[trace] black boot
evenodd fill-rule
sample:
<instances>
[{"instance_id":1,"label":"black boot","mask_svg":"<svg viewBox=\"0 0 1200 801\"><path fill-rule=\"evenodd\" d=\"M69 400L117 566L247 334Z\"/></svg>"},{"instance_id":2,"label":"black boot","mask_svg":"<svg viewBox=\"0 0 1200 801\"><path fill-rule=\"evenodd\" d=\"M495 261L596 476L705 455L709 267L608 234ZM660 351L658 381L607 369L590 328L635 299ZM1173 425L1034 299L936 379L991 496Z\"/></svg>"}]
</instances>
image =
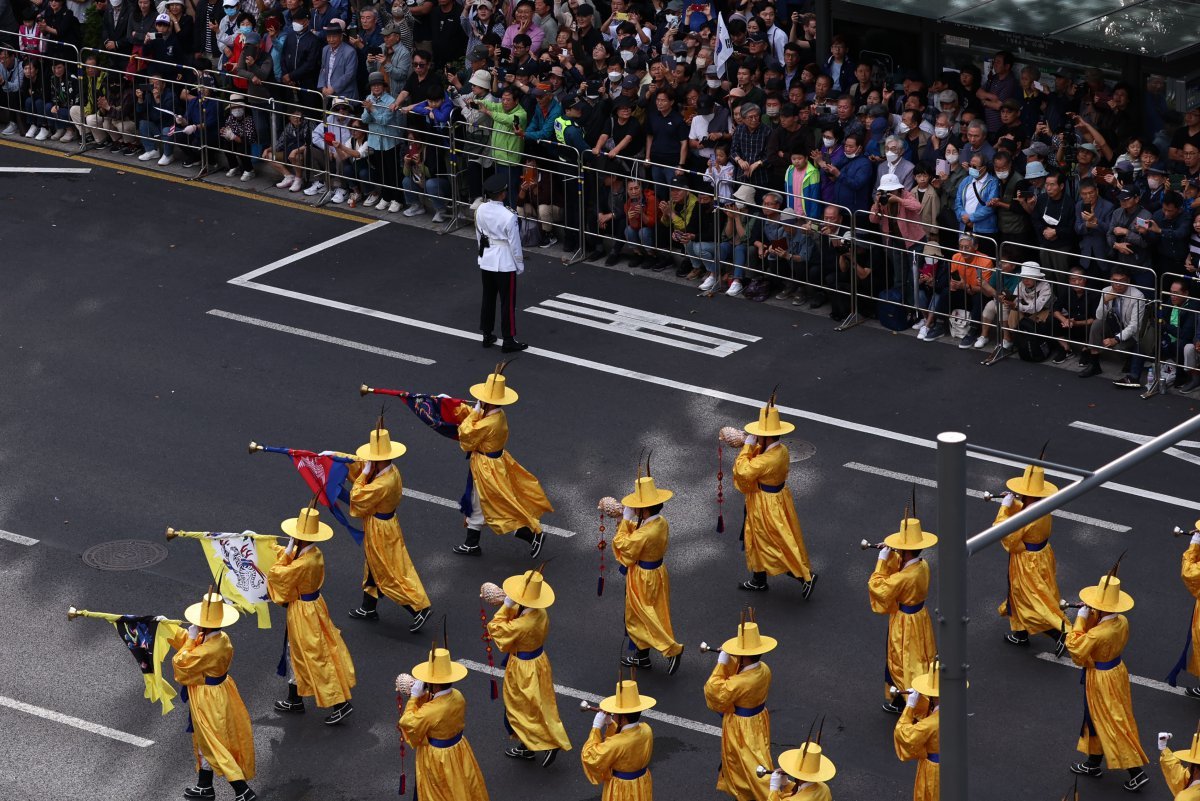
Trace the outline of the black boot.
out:
<instances>
[{"instance_id":1,"label":"black boot","mask_svg":"<svg viewBox=\"0 0 1200 801\"><path fill-rule=\"evenodd\" d=\"M738 585L740 589L748 591L765 591L769 589L767 581L767 576L765 571L753 572L750 579Z\"/></svg>"},{"instance_id":2,"label":"black boot","mask_svg":"<svg viewBox=\"0 0 1200 801\"><path fill-rule=\"evenodd\" d=\"M1010 631L1005 637L1006 642L1019 646L1027 646L1029 643L1029 636L1027 631L1021 630L1014 631Z\"/></svg>"},{"instance_id":3,"label":"black boot","mask_svg":"<svg viewBox=\"0 0 1200 801\"><path fill-rule=\"evenodd\" d=\"M477 556L481 554L481 548L479 544L480 536L480 529L467 528L466 537L463 544L454 547L453 552L462 555L475 555Z\"/></svg>"},{"instance_id":4,"label":"black boot","mask_svg":"<svg viewBox=\"0 0 1200 801\"><path fill-rule=\"evenodd\" d=\"M353 610L348 614L351 618L364 620L379 621L379 615L376 610L379 599L364 590L363 600L359 608Z\"/></svg>"},{"instance_id":5,"label":"black boot","mask_svg":"<svg viewBox=\"0 0 1200 801\"><path fill-rule=\"evenodd\" d=\"M230 781L230 783L235 793L234 801L256 801L257 796L244 780Z\"/></svg>"},{"instance_id":6,"label":"black boot","mask_svg":"<svg viewBox=\"0 0 1200 801\"><path fill-rule=\"evenodd\" d=\"M1130 776L1129 780L1122 785L1127 791L1136 792L1148 781L1148 777L1142 768L1127 769Z\"/></svg>"},{"instance_id":7,"label":"black boot","mask_svg":"<svg viewBox=\"0 0 1200 801\"><path fill-rule=\"evenodd\" d=\"M419 611L416 611L410 606L405 607L413 614L413 620L409 628L410 633L418 633L425 623L430 613L431 607L430 605Z\"/></svg>"},{"instance_id":8,"label":"black boot","mask_svg":"<svg viewBox=\"0 0 1200 801\"><path fill-rule=\"evenodd\" d=\"M211 769L198 771L197 784L184 789L183 794L184 798L199 799L211 799L215 798L215 791L213 785L214 772Z\"/></svg>"},{"instance_id":9,"label":"black boot","mask_svg":"<svg viewBox=\"0 0 1200 801\"><path fill-rule=\"evenodd\" d=\"M340 723L354 711L352 704L347 700L336 706L330 715L325 718L323 722L327 725L336 725Z\"/></svg>"},{"instance_id":10,"label":"black boot","mask_svg":"<svg viewBox=\"0 0 1200 801\"><path fill-rule=\"evenodd\" d=\"M649 657L649 649L641 649L636 651L633 655L624 656L621 660L621 664L625 666L635 667L647 670L651 668L652 664Z\"/></svg>"},{"instance_id":11,"label":"black boot","mask_svg":"<svg viewBox=\"0 0 1200 801\"><path fill-rule=\"evenodd\" d=\"M1099 778L1102 774L1100 766L1103 756L1102 754L1094 754L1088 756L1087 761L1080 763L1075 763L1070 766L1070 770L1076 774Z\"/></svg>"},{"instance_id":12,"label":"black boot","mask_svg":"<svg viewBox=\"0 0 1200 801\"><path fill-rule=\"evenodd\" d=\"M288 713L305 713L305 706L303 700L299 694L297 684L293 683L288 683L288 699L281 701L276 701L274 707L276 711Z\"/></svg>"}]
</instances>

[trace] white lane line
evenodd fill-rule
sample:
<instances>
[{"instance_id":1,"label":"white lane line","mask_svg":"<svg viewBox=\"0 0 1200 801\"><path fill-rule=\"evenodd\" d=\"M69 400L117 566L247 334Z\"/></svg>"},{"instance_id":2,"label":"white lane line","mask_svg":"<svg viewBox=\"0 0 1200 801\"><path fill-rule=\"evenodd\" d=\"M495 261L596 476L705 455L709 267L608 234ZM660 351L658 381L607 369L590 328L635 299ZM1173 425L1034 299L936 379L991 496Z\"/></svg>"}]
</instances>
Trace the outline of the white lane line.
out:
<instances>
[{"instance_id":1,"label":"white lane line","mask_svg":"<svg viewBox=\"0 0 1200 801\"><path fill-rule=\"evenodd\" d=\"M228 280L230 284L408 326L431 332L478 341L479 333L468 331L278 287L255 283L250 279L283 265L277 263ZM762 406L762 399L742 396L536 347L530 347L524 352L529 356L535 355L583 368L739 405L756 410ZM927 449L937 449L936 441L793 407L778 405L781 414ZM1200 511L1200 502L1163 494L1116 482L1106 482L1103 487L1112 491L1183 508ZM968 451L968 457L981 461L1022 469L1027 465L1017 461ZM1079 477L1048 468L1046 475L1077 481Z\"/></svg>"},{"instance_id":2,"label":"white lane line","mask_svg":"<svg viewBox=\"0 0 1200 801\"><path fill-rule=\"evenodd\" d=\"M557 319L581 325L688 350L699 353L721 357L744 346L732 345L715 348L684 341L670 337L647 332L636 326L632 326L617 319L606 321L595 320L538 306L525 308L526 312Z\"/></svg>"},{"instance_id":3,"label":"white lane line","mask_svg":"<svg viewBox=\"0 0 1200 801\"><path fill-rule=\"evenodd\" d=\"M666 723L702 733L720 737L722 732L720 727L702 723L656 710L643 711L641 717ZM599 695L578 690L554 683L554 690L558 694L586 701L593 704L599 703L603 697ZM470 670L498 677L503 677L504 673L503 669L466 659L457 659L462 664Z\"/></svg>"},{"instance_id":4,"label":"white lane line","mask_svg":"<svg viewBox=\"0 0 1200 801\"><path fill-rule=\"evenodd\" d=\"M728 345L728 341L714 336L671 326L647 321L618 312L609 311L547 298L532 310L549 308L606 321L615 326L649 331L673 336L679 339L715 346ZM745 345L736 345L734 349L740 349Z\"/></svg>"},{"instance_id":5,"label":"white lane line","mask_svg":"<svg viewBox=\"0 0 1200 801\"><path fill-rule=\"evenodd\" d=\"M358 227L346 233L301 251L295 253L245 274L229 282L247 281L305 258L345 242L388 224L387 220L381 220Z\"/></svg>"},{"instance_id":6,"label":"white lane line","mask_svg":"<svg viewBox=\"0 0 1200 801\"><path fill-rule=\"evenodd\" d=\"M458 510L460 505L458 501L414 490L406 486L403 490L403 497L411 498ZM575 537L576 532L563 529L543 523L542 530L546 533L565 538Z\"/></svg>"},{"instance_id":7,"label":"white lane line","mask_svg":"<svg viewBox=\"0 0 1200 801\"><path fill-rule=\"evenodd\" d=\"M761 341L761 337L679 318L675 318L635 308L568 293L560 293L557 298L593 306L646 322L664 326L671 326L714 334L729 339L735 339L751 343Z\"/></svg>"},{"instance_id":8,"label":"white lane line","mask_svg":"<svg viewBox=\"0 0 1200 801\"><path fill-rule=\"evenodd\" d=\"M1130 674L1129 679L1131 683L1147 687L1156 690L1178 695L1185 695L1185 689L1181 687L1172 687L1164 682ZM1080 669L1070 658L1066 656L1057 659L1051 652L1042 652L1037 654L1037 658L1046 661Z\"/></svg>"},{"instance_id":9,"label":"white lane line","mask_svg":"<svg viewBox=\"0 0 1200 801\"><path fill-rule=\"evenodd\" d=\"M424 357L412 355L325 334L224 311L213 308L206 313L210 315L295 335L331 344L363 351L377 355L424 365L436 364L435 360Z\"/></svg>"},{"instance_id":10,"label":"white lane line","mask_svg":"<svg viewBox=\"0 0 1200 801\"><path fill-rule=\"evenodd\" d=\"M92 172L92 168L60 168L50 167L46 168L34 167L0 167L0 173L17 174L38 174L42 173L57 174L87 174Z\"/></svg>"},{"instance_id":11,"label":"white lane line","mask_svg":"<svg viewBox=\"0 0 1200 801\"><path fill-rule=\"evenodd\" d=\"M1140 444L1150 441L1153 437L1120 430L1081 421L1075 421L1070 424L1071 427L1120 439ZM1200 442L1187 440L1180 442L1177 447L1167 448L1164 453L1190 463L1200 465L1200 456L1182 451L1179 447L1187 447L1200 448Z\"/></svg>"},{"instance_id":12,"label":"white lane line","mask_svg":"<svg viewBox=\"0 0 1200 801\"><path fill-rule=\"evenodd\" d=\"M850 462L842 465L847 468L909 483L913 483L932 488L937 488L937 481L935 480L880 468L856 462ZM1055 510L1051 514L1056 517L1081 523L1093 527L1124 533L1132 530L1129 526L1061 510ZM970 497L983 498L984 492L976 490L968 489L967 493Z\"/></svg>"},{"instance_id":13,"label":"white lane line","mask_svg":"<svg viewBox=\"0 0 1200 801\"><path fill-rule=\"evenodd\" d=\"M2 530L0 530L0 540L4 540L26 546L36 545L39 540L10 532Z\"/></svg>"},{"instance_id":14,"label":"white lane line","mask_svg":"<svg viewBox=\"0 0 1200 801\"><path fill-rule=\"evenodd\" d=\"M154 741L44 708L32 705L4 696L0 696L0 707L6 707L58 723L74 727L87 732L143 748L153 745Z\"/></svg>"}]
</instances>

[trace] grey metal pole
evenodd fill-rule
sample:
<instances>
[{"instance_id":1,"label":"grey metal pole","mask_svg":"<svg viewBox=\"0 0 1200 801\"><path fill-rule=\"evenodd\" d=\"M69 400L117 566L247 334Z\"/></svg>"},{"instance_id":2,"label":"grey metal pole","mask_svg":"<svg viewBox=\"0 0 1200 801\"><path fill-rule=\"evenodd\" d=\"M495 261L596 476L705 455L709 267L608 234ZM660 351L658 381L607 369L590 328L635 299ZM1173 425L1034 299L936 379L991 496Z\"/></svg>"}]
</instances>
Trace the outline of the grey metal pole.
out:
<instances>
[{"instance_id":1,"label":"grey metal pole","mask_svg":"<svg viewBox=\"0 0 1200 801\"><path fill-rule=\"evenodd\" d=\"M956 432L943 432L937 438L938 521L936 531L939 537L938 573L939 607L936 611L939 631L939 657L941 663L939 721L941 799L945 801L966 801L970 796L968 790L968 748L967 675L969 666L967 656L967 572L968 562L966 516L966 435Z\"/></svg>"}]
</instances>

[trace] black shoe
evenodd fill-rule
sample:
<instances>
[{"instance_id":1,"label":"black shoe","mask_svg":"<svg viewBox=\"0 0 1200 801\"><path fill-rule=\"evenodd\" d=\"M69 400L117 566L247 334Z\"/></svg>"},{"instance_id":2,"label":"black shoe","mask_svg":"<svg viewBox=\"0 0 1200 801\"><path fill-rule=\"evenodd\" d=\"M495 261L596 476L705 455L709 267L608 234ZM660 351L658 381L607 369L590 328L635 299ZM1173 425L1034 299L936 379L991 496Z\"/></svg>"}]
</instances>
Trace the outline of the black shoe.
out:
<instances>
[{"instance_id":1,"label":"black shoe","mask_svg":"<svg viewBox=\"0 0 1200 801\"><path fill-rule=\"evenodd\" d=\"M1124 375L1112 382L1114 387L1125 389L1140 389L1142 385L1138 378L1130 375Z\"/></svg>"},{"instance_id":2,"label":"black shoe","mask_svg":"<svg viewBox=\"0 0 1200 801\"><path fill-rule=\"evenodd\" d=\"M537 246L540 248L548 248L558 244L559 240L555 236L551 235L547 235L542 243Z\"/></svg>"},{"instance_id":3,"label":"black shoe","mask_svg":"<svg viewBox=\"0 0 1200 801\"><path fill-rule=\"evenodd\" d=\"M679 668L682 656L682 652L672 657L668 658L668 667L667 671L668 675L675 675Z\"/></svg>"},{"instance_id":4,"label":"black shoe","mask_svg":"<svg viewBox=\"0 0 1200 801\"><path fill-rule=\"evenodd\" d=\"M894 700L889 702L884 702L881 706L884 711L890 714L894 714L898 715L902 714L905 707Z\"/></svg>"},{"instance_id":5,"label":"black shoe","mask_svg":"<svg viewBox=\"0 0 1200 801\"><path fill-rule=\"evenodd\" d=\"M295 702L287 700L278 700L274 702L274 708L277 712L297 714L303 714L306 710L304 702L300 701Z\"/></svg>"},{"instance_id":6,"label":"black shoe","mask_svg":"<svg viewBox=\"0 0 1200 801\"><path fill-rule=\"evenodd\" d=\"M453 552L460 555L468 555L477 556L481 555L481 547L477 545L472 546L464 544L460 544L452 549Z\"/></svg>"},{"instance_id":7,"label":"black shoe","mask_svg":"<svg viewBox=\"0 0 1200 801\"><path fill-rule=\"evenodd\" d=\"M1193 698L1200 699L1200 688L1194 687L1184 689L1184 695Z\"/></svg>"},{"instance_id":8,"label":"black shoe","mask_svg":"<svg viewBox=\"0 0 1200 801\"><path fill-rule=\"evenodd\" d=\"M490 348L496 343L497 339L496 335L490 334L484 334L482 338L482 347L486 348Z\"/></svg>"},{"instance_id":9,"label":"black shoe","mask_svg":"<svg viewBox=\"0 0 1200 801\"><path fill-rule=\"evenodd\" d=\"M346 701L340 705L328 716L323 720L324 724L332 726L340 724L343 720L353 713L354 708L350 702Z\"/></svg>"},{"instance_id":10,"label":"black shoe","mask_svg":"<svg viewBox=\"0 0 1200 801\"><path fill-rule=\"evenodd\" d=\"M628 255L627 265L630 269L639 269L644 266L645 260L640 254L632 253Z\"/></svg>"},{"instance_id":11,"label":"black shoe","mask_svg":"<svg viewBox=\"0 0 1200 801\"><path fill-rule=\"evenodd\" d=\"M257 801L257 796L253 790L248 788L244 792L235 796L234 801Z\"/></svg>"},{"instance_id":12,"label":"black shoe","mask_svg":"<svg viewBox=\"0 0 1200 801\"><path fill-rule=\"evenodd\" d=\"M625 656L620 661L621 665L628 667L636 667L640 669L647 670L651 669L652 665L651 661L648 657L641 659L635 656Z\"/></svg>"},{"instance_id":13,"label":"black shoe","mask_svg":"<svg viewBox=\"0 0 1200 801\"><path fill-rule=\"evenodd\" d=\"M1191 393L1200 387L1200 374L1187 380L1188 381L1179 388L1179 391L1183 393Z\"/></svg>"},{"instance_id":14,"label":"black shoe","mask_svg":"<svg viewBox=\"0 0 1200 801\"><path fill-rule=\"evenodd\" d=\"M501 351L504 353L508 353L524 351L529 347L527 343L516 341L518 340L506 340L501 347Z\"/></svg>"},{"instance_id":15,"label":"black shoe","mask_svg":"<svg viewBox=\"0 0 1200 801\"><path fill-rule=\"evenodd\" d=\"M349 617L355 619L371 621L377 621L380 619L377 610L366 610L361 607L359 607L352 610L348 613Z\"/></svg>"},{"instance_id":16,"label":"black shoe","mask_svg":"<svg viewBox=\"0 0 1200 801\"><path fill-rule=\"evenodd\" d=\"M549 767L556 759L560 749L555 748L547 751L542 761L542 767Z\"/></svg>"},{"instance_id":17,"label":"black shoe","mask_svg":"<svg viewBox=\"0 0 1200 801\"><path fill-rule=\"evenodd\" d=\"M815 584L818 579L818 574L812 571L810 580L803 582L802 597L805 601L809 599L815 587Z\"/></svg>"},{"instance_id":18,"label":"black shoe","mask_svg":"<svg viewBox=\"0 0 1200 801\"><path fill-rule=\"evenodd\" d=\"M202 787L198 785L194 785L188 787L183 790L183 797L191 799L215 799L215 789L211 786Z\"/></svg>"},{"instance_id":19,"label":"black shoe","mask_svg":"<svg viewBox=\"0 0 1200 801\"><path fill-rule=\"evenodd\" d=\"M769 586L765 583L761 584L757 584L752 580L746 580L738 585L739 589L755 592L765 591L769 590Z\"/></svg>"},{"instance_id":20,"label":"black shoe","mask_svg":"<svg viewBox=\"0 0 1200 801\"><path fill-rule=\"evenodd\" d=\"M109 152L114 153L121 153L125 147L120 143L115 141L110 144L108 148Z\"/></svg>"},{"instance_id":21,"label":"black shoe","mask_svg":"<svg viewBox=\"0 0 1200 801\"><path fill-rule=\"evenodd\" d=\"M1054 656L1057 658L1061 658L1066 650L1066 630L1060 633L1057 639L1054 651ZM1195 696L1200 698L1200 695Z\"/></svg>"},{"instance_id":22,"label":"black shoe","mask_svg":"<svg viewBox=\"0 0 1200 801\"><path fill-rule=\"evenodd\" d=\"M585 257L586 260L591 261L597 261L601 259L604 255L603 251L597 248L589 252Z\"/></svg>"},{"instance_id":23,"label":"black shoe","mask_svg":"<svg viewBox=\"0 0 1200 801\"><path fill-rule=\"evenodd\" d=\"M684 260L681 266L676 269L675 277L683 278L687 277L692 271L691 263L687 260Z\"/></svg>"},{"instance_id":24,"label":"black shoe","mask_svg":"<svg viewBox=\"0 0 1200 801\"><path fill-rule=\"evenodd\" d=\"M1102 774L1102 770L1096 766L1089 765L1085 763L1075 763L1070 766L1070 770L1074 773L1095 778L1099 778Z\"/></svg>"},{"instance_id":25,"label":"black shoe","mask_svg":"<svg viewBox=\"0 0 1200 801\"><path fill-rule=\"evenodd\" d=\"M1103 373L1098 362L1098 358L1093 358L1093 360L1076 375L1080 378L1089 378Z\"/></svg>"},{"instance_id":26,"label":"black shoe","mask_svg":"<svg viewBox=\"0 0 1200 801\"><path fill-rule=\"evenodd\" d=\"M531 543L530 558L537 558L542 549L545 535L544 532L539 532L534 535Z\"/></svg>"},{"instance_id":27,"label":"black shoe","mask_svg":"<svg viewBox=\"0 0 1200 801\"><path fill-rule=\"evenodd\" d=\"M534 759L534 752L525 748L522 746L512 746L504 752L506 756L517 759L530 760Z\"/></svg>"},{"instance_id":28,"label":"black shoe","mask_svg":"<svg viewBox=\"0 0 1200 801\"><path fill-rule=\"evenodd\" d=\"M645 266L647 266L654 272L661 272L672 266L672 262L668 259L662 259L654 260L651 258Z\"/></svg>"},{"instance_id":29,"label":"black shoe","mask_svg":"<svg viewBox=\"0 0 1200 801\"><path fill-rule=\"evenodd\" d=\"M1132 792L1138 792L1143 785L1148 782L1148 775L1143 771L1139 770L1136 774L1132 775L1130 779L1123 783L1122 787L1126 790Z\"/></svg>"},{"instance_id":30,"label":"black shoe","mask_svg":"<svg viewBox=\"0 0 1200 801\"><path fill-rule=\"evenodd\" d=\"M1028 635L1022 636L1016 634L1012 632L1005 635L1005 641L1011 644L1019 646L1028 646L1030 641Z\"/></svg>"},{"instance_id":31,"label":"black shoe","mask_svg":"<svg viewBox=\"0 0 1200 801\"><path fill-rule=\"evenodd\" d=\"M1058 348L1051 360L1053 364L1062 364L1071 356L1071 352L1065 349Z\"/></svg>"},{"instance_id":32,"label":"black shoe","mask_svg":"<svg viewBox=\"0 0 1200 801\"><path fill-rule=\"evenodd\" d=\"M609 266L610 267L615 265L621 260L621 254L618 252L611 252L605 257L603 262L605 266Z\"/></svg>"},{"instance_id":33,"label":"black shoe","mask_svg":"<svg viewBox=\"0 0 1200 801\"><path fill-rule=\"evenodd\" d=\"M416 633L420 631L429 616L431 607L427 607L416 613L408 630L411 633Z\"/></svg>"}]
</instances>

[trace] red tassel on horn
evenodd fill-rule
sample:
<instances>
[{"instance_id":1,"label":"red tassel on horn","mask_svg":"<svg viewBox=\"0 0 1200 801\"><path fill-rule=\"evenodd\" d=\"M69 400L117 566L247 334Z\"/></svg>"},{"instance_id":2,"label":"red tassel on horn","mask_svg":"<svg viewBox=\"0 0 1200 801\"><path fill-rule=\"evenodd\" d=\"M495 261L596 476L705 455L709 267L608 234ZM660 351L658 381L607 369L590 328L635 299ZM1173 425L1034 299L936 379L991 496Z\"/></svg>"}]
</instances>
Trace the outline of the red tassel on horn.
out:
<instances>
[{"instance_id":1,"label":"red tassel on horn","mask_svg":"<svg viewBox=\"0 0 1200 801\"><path fill-rule=\"evenodd\" d=\"M606 529L604 511L599 511L599 539L597 545L599 556L599 573L597 587L597 596L603 596L605 578L604 574L605 570L605 555L607 544L605 536Z\"/></svg>"},{"instance_id":2,"label":"red tassel on horn","mask_svg":"<svg viewBox=\"0 0 1200 801\"><path fill-rule=\"evenodd\" d=\"M483 631L481 639L485 642L487 661L489 668L494 668L494 661L492 640L487 627L487 617L483 601L481 596L480 615L481 624ZM490 680L490 699L494 701L499 697L498 688L496 680L493 675Z\"/></svg>"},{"instance_id":3,"label":"red tassel on horn","mask_svg":"<svg viewBox=\"0 0 1200 801\"><path fill-rule=\"evenodd\" d=\"M406 780L405 763L406 749L403 731L399 733L399 739L400 765L401 770L398 794L402 797L406 792ZM404 703L401 695L397 692L397 705L399 714L402 716Z\"/></svg>"},{"instance_id":4,"label":"red tassel on horn","mask_svg":"<svg viewBox=\"0 0 1200 801\"><path fill-rule=\"evenodd\" d=\"M717 496L718 514L716 529L717 534L724 533L725 527L723 517L723 504L724 500L723 491L723 448L719 441L718 448Z\"/></svg>"}]
</instances>

